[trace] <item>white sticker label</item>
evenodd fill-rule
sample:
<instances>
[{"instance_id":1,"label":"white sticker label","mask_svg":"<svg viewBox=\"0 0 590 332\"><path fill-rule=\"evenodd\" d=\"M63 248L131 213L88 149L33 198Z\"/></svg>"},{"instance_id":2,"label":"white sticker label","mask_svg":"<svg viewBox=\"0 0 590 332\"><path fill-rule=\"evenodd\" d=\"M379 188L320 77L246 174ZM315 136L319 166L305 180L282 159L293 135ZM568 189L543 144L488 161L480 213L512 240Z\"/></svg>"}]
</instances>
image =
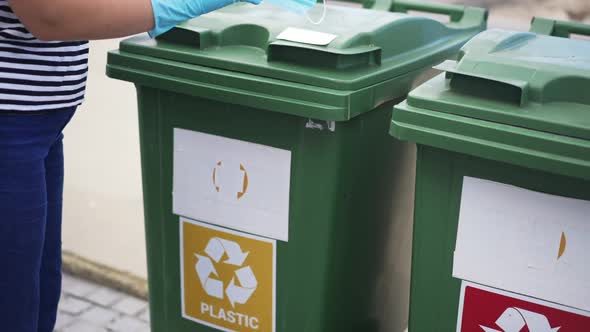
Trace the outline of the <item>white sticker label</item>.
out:
<instances>
[{"instance_id":1,"label":"white sticker label","mask_svg":"<svg viewBox=\"0 0 590 332\"><path fill-rule=\"evenodd\" d=\"M466 177L464 181L456 246L454 257L453 276L462 279L588 311L590 311L590 263L590 202L545 194L499 183Z\"/></svg>"},{"instance_id":2,"label":"white sticker label","mask_svg":"<svg viewBox=\"0 0 590 332\"><path fill-rule=\"evenodd\" d=\"M288 241L288 231L291 152L248 142L180 129L174 129L174 175L173 210L175 214L206 222L279 240Z\"/></svg>"},{"instance_id":3,"label":"white sticker label","mask_svg":"<svg viewBox=\"0 0 590 332\"><path fill-rule=\"evenodd\" d=\"M288 28L278 35L277 39L306 44L321 46L325 46L329 44L339 36L335 35L321 32L296 28Z\"/></svg>"}]
</instances>

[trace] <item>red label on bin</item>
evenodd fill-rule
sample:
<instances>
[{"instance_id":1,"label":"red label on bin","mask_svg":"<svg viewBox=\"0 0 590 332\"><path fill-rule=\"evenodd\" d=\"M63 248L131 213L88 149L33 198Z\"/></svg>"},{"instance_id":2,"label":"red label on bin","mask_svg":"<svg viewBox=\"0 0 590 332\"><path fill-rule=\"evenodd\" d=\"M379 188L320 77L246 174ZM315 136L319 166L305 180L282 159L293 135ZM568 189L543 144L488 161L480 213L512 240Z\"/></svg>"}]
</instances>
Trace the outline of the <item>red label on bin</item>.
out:
<instances>
[{"instance_id":1,"label":"red label on bin","mask_svg":"<svg viewBox=\"0 0 590 332\"><path fill-rule=\"evenodd\" d=\"M507 292L470 283L463 282L459 312L457 332L585 332L590 331L590 313L559 305Z\"/></svg>"}]
</instances>

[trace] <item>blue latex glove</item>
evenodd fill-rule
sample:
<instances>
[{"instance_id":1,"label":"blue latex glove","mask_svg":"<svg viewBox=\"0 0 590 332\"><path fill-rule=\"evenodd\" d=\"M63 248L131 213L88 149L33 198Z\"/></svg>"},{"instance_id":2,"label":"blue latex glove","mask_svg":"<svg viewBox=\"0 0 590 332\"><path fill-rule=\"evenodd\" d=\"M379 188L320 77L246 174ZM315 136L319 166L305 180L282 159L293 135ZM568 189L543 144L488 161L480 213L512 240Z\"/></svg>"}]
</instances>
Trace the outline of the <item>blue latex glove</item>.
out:
<instances>
[{"instance_id":1,"label":"blue latex glove","mask_svg":"<svg viewBox=\"0 0 590 332\"><path fill-rule=\"evenodd\" d=\"M305 15L312 7L316 5L317 0L264 0L267 2L279 7L298 14L301 15ZM325 4L324 7L325 9Z\"/></svg>"},{"instance_id":2,"label":"blue latex glove","mask_svg":"<svg viewBox=\"0 0 590 332\"><path fill-rule=\"evenodd\" d=\"M179 23L200 16L242 0L151 0L155 19L155 28L149 32L151 37L155 37L170 30ZM262 0L243 0L243 1L255 4L259 4Z\"/></svg>"}]
</instances>

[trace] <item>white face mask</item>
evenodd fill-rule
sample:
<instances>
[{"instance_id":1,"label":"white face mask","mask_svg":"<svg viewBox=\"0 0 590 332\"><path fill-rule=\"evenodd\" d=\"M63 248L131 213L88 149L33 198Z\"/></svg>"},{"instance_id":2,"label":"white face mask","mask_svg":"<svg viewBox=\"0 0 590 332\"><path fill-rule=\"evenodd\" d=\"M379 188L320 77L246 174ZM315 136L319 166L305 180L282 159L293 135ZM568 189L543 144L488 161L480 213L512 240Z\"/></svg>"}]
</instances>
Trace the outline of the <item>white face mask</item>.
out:
<instances>
[{"instance_id":1,"label":"white face mask","mask_svg":"<svg viewBox=\"0 0 590 332\"><path fill-rule=\"evenodd\" d=\"M308 16L308 12L311 8L317 4L317 0L265 0L272 4L282 8L289 11L296 13L300 15L305 15L312 24L321 24L325 18L327 5L326 0L323 1L323 12L321 17L318 21L314 21Z\"/></svg>"}]
</instances>

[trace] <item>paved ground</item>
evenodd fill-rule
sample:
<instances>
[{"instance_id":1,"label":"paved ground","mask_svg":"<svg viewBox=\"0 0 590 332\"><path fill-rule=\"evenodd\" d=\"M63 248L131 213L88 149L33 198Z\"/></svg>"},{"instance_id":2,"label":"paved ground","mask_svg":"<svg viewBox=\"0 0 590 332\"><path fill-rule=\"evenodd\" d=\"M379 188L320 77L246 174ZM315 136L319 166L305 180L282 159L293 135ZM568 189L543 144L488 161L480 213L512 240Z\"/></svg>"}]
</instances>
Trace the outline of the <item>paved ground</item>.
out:
<instances>
[{"instance_id":1,"label":"paved ground","mask_svg":"<svg viewBox=\"0 0 590 332\"><path fill-rule=\"evenodd\" d=\"M56 332L144 332L149 331L149 314L147 302L90 282L67 275L64 275L62 297L60 302L58 318L56 326Z\"/></svg>"}]
</instances>

